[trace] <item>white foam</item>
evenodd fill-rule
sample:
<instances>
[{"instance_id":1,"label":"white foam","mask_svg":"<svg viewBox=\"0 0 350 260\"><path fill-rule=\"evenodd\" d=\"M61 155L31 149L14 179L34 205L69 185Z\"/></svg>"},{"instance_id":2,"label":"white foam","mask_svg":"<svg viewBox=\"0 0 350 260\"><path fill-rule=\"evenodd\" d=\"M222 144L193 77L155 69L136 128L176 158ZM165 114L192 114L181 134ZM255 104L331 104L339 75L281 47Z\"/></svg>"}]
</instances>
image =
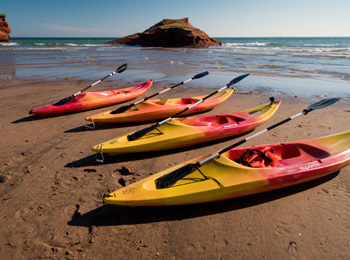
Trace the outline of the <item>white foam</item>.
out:
<instances>
[{"instance_id":1,"label":"white foam","mask_svg":"<svg viewBox=\"0 0 350 260\"><path fill-rule=\"evenodd\" d=\"M0 43L0 45L5 46L18 46L20 45L16 42L10 42L8 43Z\"/></svg>"},{"instance_id":2,"label":"white foam","mask_svg":"<svg viewBox=\"0 0 350 260\"><path fill-rule=\"evenodd\" d=\"M303 46L316 47L335 47L340 45L338 44L303 44Z\"/></svg>"},{"instance_id":3,"label":"white foam","mask_svg":"<svg viewBox=\"0 0 350 260\"><path fill-rule=\"evenodd\" d=\"M244 47L245 46L265 46L271 43L254 42L250 42L248 43L225 43L221 46L224 48L230 48L240 46Z\"/></svg>"},{"instance_id":4,"label":"white foam","mask_svg":"<svg viewBox=\"0 0 350 260\"><path fill-rule=\"evenodd\" d=\"M89 47L102 47L106 45L107 44L82 44L82 46Z\"/></svg>"}]
</instances>

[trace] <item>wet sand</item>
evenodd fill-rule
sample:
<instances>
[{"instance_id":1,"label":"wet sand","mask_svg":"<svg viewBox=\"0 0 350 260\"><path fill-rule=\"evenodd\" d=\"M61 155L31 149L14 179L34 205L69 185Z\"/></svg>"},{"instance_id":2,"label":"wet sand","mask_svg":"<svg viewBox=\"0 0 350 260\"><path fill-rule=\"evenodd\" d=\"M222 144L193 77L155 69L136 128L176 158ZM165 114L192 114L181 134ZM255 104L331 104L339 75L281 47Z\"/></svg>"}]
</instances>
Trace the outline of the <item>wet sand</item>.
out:
<instances>
[{"instance_id":1,"label":"wet sand","mask_svg":"<svg viewBox=\"0 0 350 260\"><path fill-rule=\"evenodd\" d=\"M42 82L35 80L11 80L2 80L0 88L1 134L0 197L1 205L0 220L0 259L7 259L317 259L350 259L350 166L346 167L339 172L318 180L300 185L261 194L225 201L199 205L156 208L128 208L102 204L102 195L107 193L183 161L219 150L240 139L234 138L216 143L172 151L123 155L107 158L105 164L98 164L90 147L123 134L131 132L149 124L106 127L101 127L92 131L85 131L83 118L110 109L105 108L67 115L45 118L28 114L29 110L55 101L78 91L91 83L75 80ZM350 130L349 101L345 99L329 107L298 118L248 142L245 146L302 140L324 136ZM262 92L234 94L229 100L205 114L218 114L244 110L268 102L269 95ZM279 110L268 122L256 129L253 133L299 112L315 101L281 94L275 98L283 100ZM212 90L198 88L194 89L185 86L166 93L162 97L180 97L207 94ZM118 88L114 83L106 81L93 91ZM163 82L151 88L147 95L167 87L169 83ZM128 86L135 85L140 82L129 82Z\"/></svg>"}]
</instances>

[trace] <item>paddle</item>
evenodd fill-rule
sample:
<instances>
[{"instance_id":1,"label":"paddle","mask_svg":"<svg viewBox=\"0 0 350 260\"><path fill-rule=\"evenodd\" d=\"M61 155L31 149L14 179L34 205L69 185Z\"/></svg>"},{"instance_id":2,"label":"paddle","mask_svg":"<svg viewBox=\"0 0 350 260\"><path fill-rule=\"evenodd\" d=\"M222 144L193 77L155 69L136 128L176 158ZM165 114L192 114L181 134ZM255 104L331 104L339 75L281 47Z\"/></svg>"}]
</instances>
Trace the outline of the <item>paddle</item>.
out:
<instances>
[{"instance_id":1,"label":"paddle","mask_svg":"<svg viewBox=\"0 0 350 260\"><path fill-rule=\"evenodd\" d=\"M188 164L168 174L164 175L156 180L156 188L159 189L166 188L175 183L179 180L190 174L196 170L199 170L200 167L207 162L219 156L223 153L229 151L229 150L238 146L257 136L285 123L301 115L305 115L314 110L324 108L333 104L341 98L333 98L331 99L325 99L311 105L306 109L299 113L293 116L279 122L255 134L232 145L202 160L195 163Z\"/></svg>"},{"instance_id":2,"label":"paddle","mask_svg":"<svg viewBox=\"0 0 350 260\"><path fill-rule=\"evenodd\" d=\"M206 96L202 99L191 105L187 107L181 111L170 117L166 119L151 126L137 131L127 136L128 141L133 141L139 138L140 138L153 130L157 128L168 121L169 121L173 118L178 116L184 112L201 103L212 96L236 83L237 83L249 75L250 74L244 74L231 80L227 85L216 91Z\"/></svg>"},{"instance_id":3,"label":"paddle","mask_svg":"<svg viewBox=\"0 0 350 260\"><path fill-rule=\"evenodd\" d=\"M132 107L134 106L134 107L138 104L143 102L153 97L161 94L172 89L181 85L183 85L188 82L195 79L198 79L205 76L209 74L209 73L210 72L207 71L197 74L193 77L192 78L182 82L178 84L163 90L159 92L145 98L132 104L123 106L118 108L117 109L110 112L110 114L117 114L122 113L128 110Z\"/></svg>"},{"instance_id":4,"label":"paddle","mask_svg":"<svg viewBox=\"0 0 350 260\"><path fill-rule=\"evenodd\" d=\"M55 106L59 106L67 103L75 97L80 94L84 91L96 85L107 78L114 75L114 74L119 73L120 73L126 70L127 66L127 64L123 64L114 71L108 75L92 84L78 92L74 94L73 95L66 98L60 100L52 104Z\"/></svg>"}]
</instances>

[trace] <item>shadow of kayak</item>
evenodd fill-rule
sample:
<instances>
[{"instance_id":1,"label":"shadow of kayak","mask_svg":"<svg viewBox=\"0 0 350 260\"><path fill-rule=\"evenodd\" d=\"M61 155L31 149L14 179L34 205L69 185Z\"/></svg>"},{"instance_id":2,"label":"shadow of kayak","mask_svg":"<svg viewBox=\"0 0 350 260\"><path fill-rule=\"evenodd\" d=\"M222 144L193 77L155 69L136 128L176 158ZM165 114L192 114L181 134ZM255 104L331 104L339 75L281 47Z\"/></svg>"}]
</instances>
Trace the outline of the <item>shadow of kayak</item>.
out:
<instances>
[{"instance_id":1,"label":"shadow of kayak","mask_svg":"<svg viewBox=\"0 0 350 260\"><path fill-rule=\"evenodd\" d=\"M312 181L288 187L262 193L247 196L228 200L199 204L180 206L154 207L127 207L111 205L104 205L89 212L83 214L79 212L80 205L78 203L72 218L67 224L71 226L81 226L85 227L98 226L109 226L130 225L151 223L167 221L176 221L223 213L242 209L266 203L296 194L315 187L329 181L339 175L339 171L334 173Z\"/></svg>"}]
</instances>

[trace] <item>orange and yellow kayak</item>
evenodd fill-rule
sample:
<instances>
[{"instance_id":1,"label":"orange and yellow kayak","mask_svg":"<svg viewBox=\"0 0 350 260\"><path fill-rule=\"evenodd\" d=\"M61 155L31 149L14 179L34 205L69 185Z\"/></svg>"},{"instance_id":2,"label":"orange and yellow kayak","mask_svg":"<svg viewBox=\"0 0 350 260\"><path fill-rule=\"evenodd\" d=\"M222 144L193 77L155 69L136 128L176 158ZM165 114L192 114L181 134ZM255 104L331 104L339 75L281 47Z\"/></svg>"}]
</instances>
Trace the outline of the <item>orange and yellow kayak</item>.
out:
<instances>
[{"instance_id":1,"label":"orange and yellow kayak","mask_svg":"<svg viewBox=\"0 0 350 260\"><path fill-rule=\"evenodd\" d=\"M235 113L197 117L179 118L174 118L138 139L131 141L128 140L128 135L122 136L92 147L92 151L101 152L108 154L116 154L162 150L171 149L188 146L225 138L241 134L252 130L265 122L272 117L279 107L281 101L275 101L251 109Z\"/></svg>"},{"instance_id":2,"label":"orange and yellow kayak","mask_svg":"<svg viewBox=\"0 0 350 260\"><path fill-rule=\"evenodd\" d=\"M158 120L170 117L205 97L206 96L199 96L195 97L179 98L174 99L152 100L147 100L124 112L119 114L114 114L113 110L91 116L86 118L86 121L100 124L113 123L127 123L151 121ZM230 97L234 91L234 89L227 89L220 92L212 96L212 97L181 114L182 116L194 114L207 111L222 103Z\"/></svg>"},{"instance_id":3,"label":"orange and yellow kayak","mask_svg":"<svg viewBox=\"0 0 350 260\"><path fill-rule=\"evenodd\" d=\"M175 166L106 195L103 199L105 203L126 206L161 206L191 204L210 202L229 199L242 196L264 192L297 184L316 179L338 171L350 163L350 132L342 133L314 139L294 142L256 146L248 148L234 148L207 162L199 168L168 186L159 188L158 183L166 176L172 178L176 170L188 164L193 164L211 155L201 157ZM252 167L241 165L242 158L248 149L261 151L273 161L269 164L256 154L246 157L245 159Z\"/></svg>"},{"instance_id":4,"label":"orange and yellow kayak","mask_svg":"<svg viewBox=\"0 0 350 260\"><path fill-rule=\"evenodd\" d=\"M73 112L82 111L113 105L131 100L141 95L147 91L153 83L153 79L146 82L132 87L122 89L106 91L92 92L83 92L73 98L68 102L64 104L60 105L53 103L40 108L35 109L28 112L31 114L35 114L43 116L47 116L60 114Z\"/></svg>"}]
</instances>

